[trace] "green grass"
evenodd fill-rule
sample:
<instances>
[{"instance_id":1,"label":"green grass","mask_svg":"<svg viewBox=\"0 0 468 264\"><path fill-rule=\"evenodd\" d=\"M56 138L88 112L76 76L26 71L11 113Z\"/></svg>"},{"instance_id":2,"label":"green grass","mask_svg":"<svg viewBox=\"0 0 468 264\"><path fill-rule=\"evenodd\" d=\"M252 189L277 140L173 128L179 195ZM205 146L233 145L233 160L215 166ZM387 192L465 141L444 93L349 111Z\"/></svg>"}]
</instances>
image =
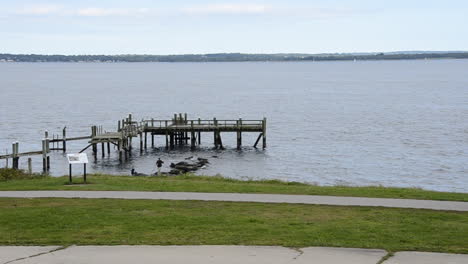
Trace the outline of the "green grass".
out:
<instances>
[{"instance_id":1,"label":"green grass","mask_svg":"<svg viewBox=\"0 0 468 264\"><path fill-rule=\"evenodd\" d=\"M384 208L249 203L186 201L165 201L98 199L65 199L61 198L35 199L0 198L0 245L120 245L271 245L277 245L289 247L323 246L340 247L375 248L385 249L391 252L406 250L463 253L468 253L468 212L458 212Z\"/></svg>"},{"instance_id":2,"label":"green grass","mask_svg":"<svg viewBox=\"0 0 468 264\"><path fill-rule=\"evenodd\" d=\"M164 177L142 177L120 176L98 175L89 175L88 179L89 185L67 185L68 177L64 177L54 178L50 177L18 180L12 180L0 182L0 190L102 190L125 191L157 191L176 192L180 191L197 192L256 193L289 194L324 195L363 197L399 198L437 200L458 201L463 201L468 202L468 193L436 192L413 188L360 187L334 186L319 186L293 182L283 182L275 180L263 181L243 181L218 177L214 177L187 175ZM82 178L78 178L73 181L77 183L82 182Z\"/></svg>"},{"instance_id":3,"label":"green grass","mask_svg":"<svg viewBox=\"0 0 468 264\"><path fill-rule=\"evenodd\" d=\"M46 176L39 174L29 174L22 170L17 170L9 168L0 168L0 182L4 181L17 180L25 179L42 178Z\"/></svg>"}]
</instances>

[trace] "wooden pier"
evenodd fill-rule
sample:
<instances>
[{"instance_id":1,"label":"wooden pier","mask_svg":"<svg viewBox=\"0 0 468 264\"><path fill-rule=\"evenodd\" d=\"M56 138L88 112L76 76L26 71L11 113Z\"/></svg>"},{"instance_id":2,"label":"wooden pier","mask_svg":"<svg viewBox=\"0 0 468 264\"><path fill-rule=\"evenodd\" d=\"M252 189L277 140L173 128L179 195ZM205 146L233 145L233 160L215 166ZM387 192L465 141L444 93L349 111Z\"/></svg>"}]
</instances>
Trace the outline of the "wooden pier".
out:
<instances>
[{"instance_id":1,"label":"wooden pier","mask_svg":"<svg viewBox=\"0 0 468 264\"><path fill-rule=\"evenodd\" d=\"M208 120L199 118L191 120L187 119L187 114L174 114L173 118L169 120L164 120L152 119L148 120L134 121L131 114L126 118L118 121L117 131L113 132L103 132L101 127L92 126L91 139L88 146L81 150L81 153L92 146L94 156L97 156L98 149L98 145L101 144L101 155L110 154L110 144L116 146L119 153L120 160L131 155L133 147L133 138L139 138L139 146L140 152L148 148L148 136L151 136L151 147L155 147L155 136L164 136L165 148L169 150L173 149L177 146L190 145L193 150L201 144L202 134L212 133L213 143L215 148L224 149L222 138L222 133L237 133L237 147L239 150L242 146L242 134L248 132L260 133L254 145L255 149L262 138L262 147L266 149L266 118L259 120L245 120L241 119L235 120L218 120L215 118Z\"/></svg>"},{"instance_id":2,"label":"wooden pier","mask_svg":"<svg viewBox=\"0 0 468 264\"><path fill-rule=\"evenodd\" d=\"M98 148L101 144L101 153L102 157L111 153L111 144L117 148L120 162L132 155L133 143L133 138L139 138L139 149L142 153L148 146L148 136L151 136L151 147L155 147L155 136L161 136L165 139L163 140L166 150L171 150L179 146L189 146L193 150L202 143L202 135L207 134L212 134L210 137L215 149L224 149L222 138L222 133L236 133L237 145L237 149L241 149L242 145L242 137L243 133L258 133L257 139L252 146L256 148L262 139L262 148L266 149L266 118L259 120L243 120L242 118L229 120L205 119L188 119L186 114L174 114L173 118L168 120L150 119L138 121L134 120L131 114L118 122L116 131L104 131L102 126L92 126L90 135L75 137L67 137L66 131L66 126L62 131L62 137L53 135L51 140L46 130L42 144L42 150L38 151L26 152L20 153L18 143L16 142L12 144L12 153L0 155L0 159L5 159L8 167L8 158L13 160L12 168L18 169L18 164L19 157L38 155L42 155L43 161L43 171L48 172L50 165L50 160L49 153L53 150L59 150L66 152L67 148L66 141L83 140L89 140L87 146L80 151L80 153L91 147L94 157L97 158Z\"/></svg>"}]
</instances>

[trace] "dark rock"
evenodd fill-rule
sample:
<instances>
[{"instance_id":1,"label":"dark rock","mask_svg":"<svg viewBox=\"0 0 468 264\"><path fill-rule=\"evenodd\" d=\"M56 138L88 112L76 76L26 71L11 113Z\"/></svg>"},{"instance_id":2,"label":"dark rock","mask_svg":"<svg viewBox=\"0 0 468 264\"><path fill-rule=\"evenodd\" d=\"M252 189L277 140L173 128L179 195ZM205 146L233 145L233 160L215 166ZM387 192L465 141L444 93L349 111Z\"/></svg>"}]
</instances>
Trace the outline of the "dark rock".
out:
<instances>
[{"instance_id":1,"label":"dark rock","mask_svg":"<svg viewBox=\"0 0 468 264\"><path fill-rule=\"evenodd\" d=\"M181 171L177 169L172 169L169 173L169 174L174 175L182 174L181 173Z\"/></svg>"},{"instance_id":2,"label":"dark rock","mask_svg":"<svg viewBox=\"0 0 468 264\"><path fill-rule=\"evenodd\" d=\"M170 166L170 168L175 168L176 165L173 163L171 163Z\"/></svg>"},{"instance_id":3,"label":"dark rock","mask_svg":"<svg viewBox=\"0 0 468 264\"><path fill-rule=\"evenodd\" d=\"M176 165L175 169L179 170L185 173L191 171L196 171L198 168L199 167L195 164L176 164Z\"/></svg>"}]
</instances>

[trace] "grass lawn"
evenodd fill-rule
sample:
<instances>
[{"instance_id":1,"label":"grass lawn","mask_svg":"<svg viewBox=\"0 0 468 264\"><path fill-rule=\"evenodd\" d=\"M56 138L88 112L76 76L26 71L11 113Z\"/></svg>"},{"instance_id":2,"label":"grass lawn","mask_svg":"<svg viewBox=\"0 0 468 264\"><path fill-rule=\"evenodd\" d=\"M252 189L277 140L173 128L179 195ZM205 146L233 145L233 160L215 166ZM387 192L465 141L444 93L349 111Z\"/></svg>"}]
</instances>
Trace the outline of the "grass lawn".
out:
<instances>
[{"instance_id":1,"label":"grass lawn","mask_svg":"<svg viewBox=\"0 0 468 264\"><path fill-rule=\"evenodd\" d=\"M68 177L61 177L57 178L47 177L28 179L12 179L4 181L0 181L0 190L93 190L148 191L159 191L176 192L181 191L194 192L259 193L286 194L329 195L363 197L400 198L437 200L458 201L464 201L468 202L468 193L460 193L436 192L413 188L358 187L334 186L330 187L311 185L293 182L284 182L272 180L268 181L243 181L230 179L219 177L214 177L187 175L164 177L143 177L121 176L97 175L89 175L88 179L89 185L67 185ZM82 182L82 178L78 178L73 181L77 183Z\"/></svg>"},{"instance_id":2,"label":"grass lawn","mask_svg":"<svg viewBox=\"0 0 468 264\"><path fill-rule=\"evenodd\" d=\"M324 246L340 247L379 248L391 251L412 250L442 252L468 253L468 213L442 211L384 208L275 204L187 201L160 201L138 200L45 198L34 199L0 198L0 245L116 245L120 244L139 245L277 245L289 247Z\"/></svg>"}]
</instances>

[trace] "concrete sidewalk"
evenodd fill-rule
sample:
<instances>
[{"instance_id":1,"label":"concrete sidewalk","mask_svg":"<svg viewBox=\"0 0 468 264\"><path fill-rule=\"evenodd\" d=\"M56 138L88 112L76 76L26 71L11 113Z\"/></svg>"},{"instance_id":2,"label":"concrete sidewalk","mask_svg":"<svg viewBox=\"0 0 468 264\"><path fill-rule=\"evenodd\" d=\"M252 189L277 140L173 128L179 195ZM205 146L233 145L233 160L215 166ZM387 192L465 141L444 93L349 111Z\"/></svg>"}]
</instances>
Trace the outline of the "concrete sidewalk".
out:
<instances>
[{"instance_id":1,"label":"concrete sidewalk","mask_svg":"<svg viewBox=\"0 0 468 264\"><path fill-rule=\"evenodd\" d=\"M262 194L230 193L208 193L174 192L145 192L123 191L0 191L0 197L29 198L46 198L50 197L61 198L100 198L123 199L138 199L161 200L188 200L211 201L251 202L274 203L306 204L327 205L352 206L362 206L385 207L406 208L440 210L468 211L468 202L437 201L427 200L399 199L377 198L349 197L301 195Z\"/></svg>"},{"instance_id":2,"label":"concrete sidewalk","mask_svg":"<svg viewBox=\"0 0 468 264\"><path fill-rule=\"evenodd\" d=\"M332 248L314 247L298 249L293 249L281 247L239 246L72 246L67 248L55 247L28 247L0 246L0 264L14 263L19 264L33 263L38 264L57 264L61 263L74 264L80 264L84 263L91 264L111 263L115 264L132 263L144 264L149 263L180 264L203 264L207 263L238 264L283 264L287 263L308 264L378 264L387 253L383 250L366 249ZM389 264L404 264L408 263L417 264L463 264L468 263L468 255L456 254L428 253L414 252L401 252L382 263Z\"/></svg>"}]
</instances>

